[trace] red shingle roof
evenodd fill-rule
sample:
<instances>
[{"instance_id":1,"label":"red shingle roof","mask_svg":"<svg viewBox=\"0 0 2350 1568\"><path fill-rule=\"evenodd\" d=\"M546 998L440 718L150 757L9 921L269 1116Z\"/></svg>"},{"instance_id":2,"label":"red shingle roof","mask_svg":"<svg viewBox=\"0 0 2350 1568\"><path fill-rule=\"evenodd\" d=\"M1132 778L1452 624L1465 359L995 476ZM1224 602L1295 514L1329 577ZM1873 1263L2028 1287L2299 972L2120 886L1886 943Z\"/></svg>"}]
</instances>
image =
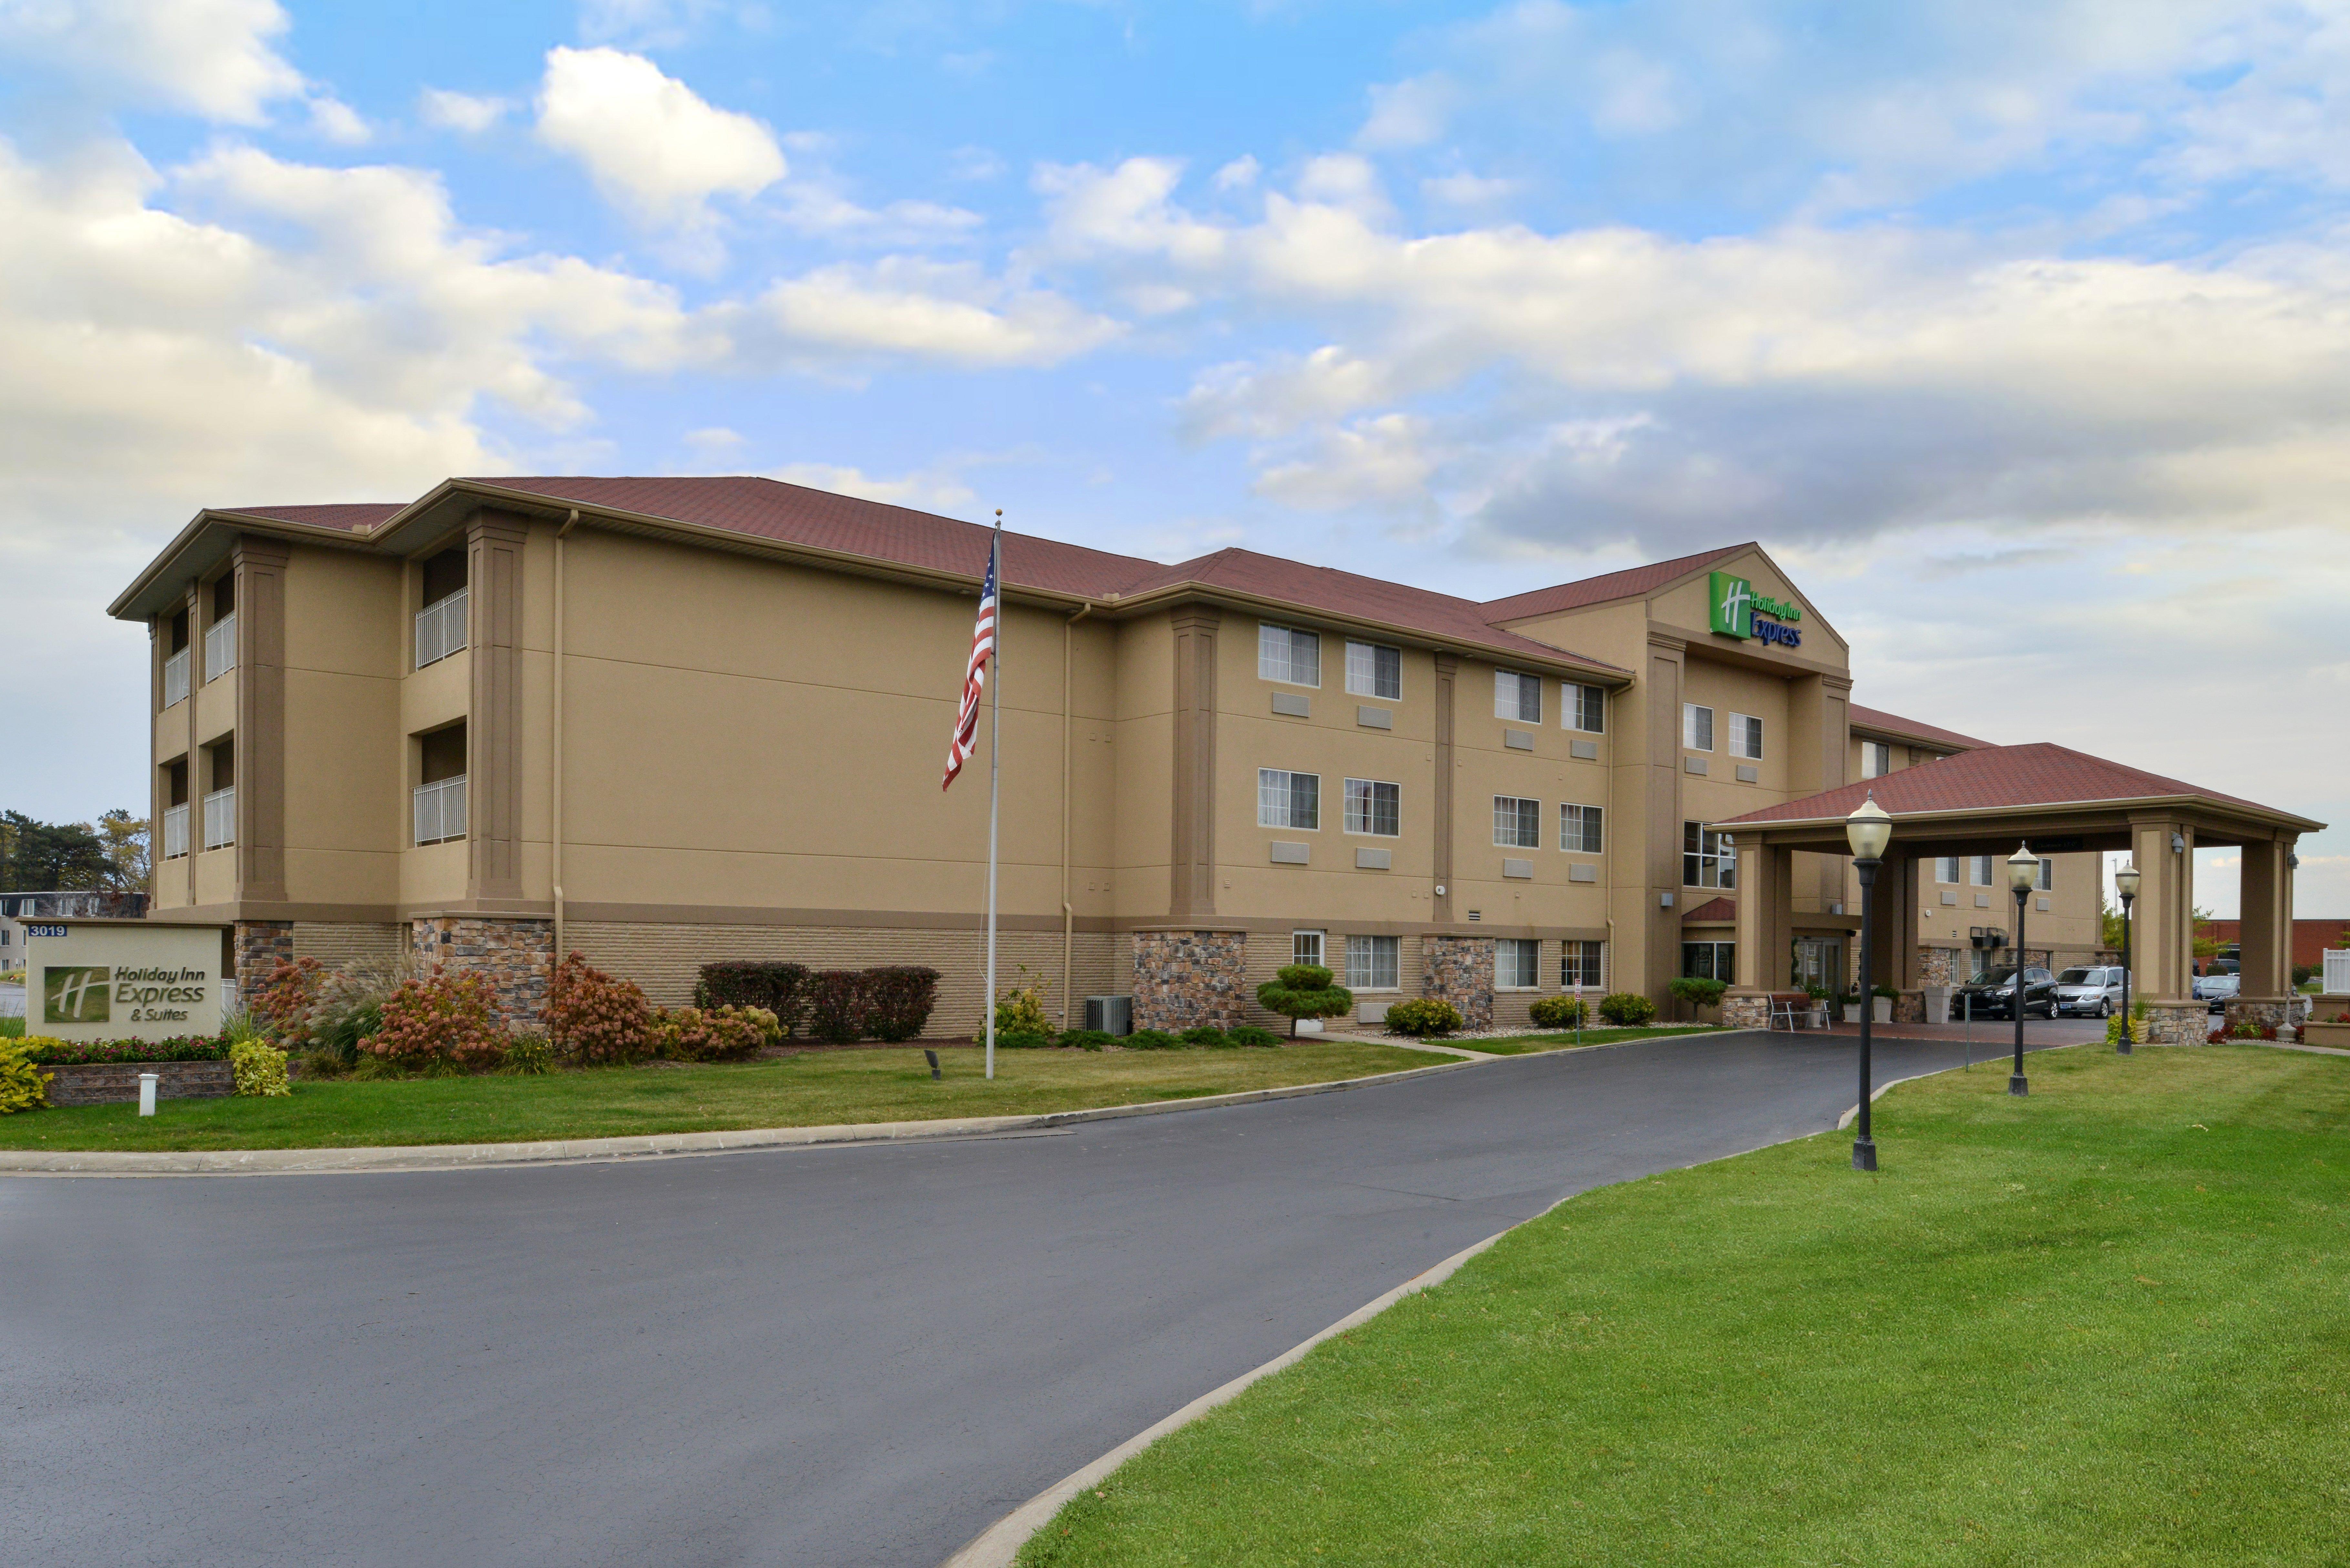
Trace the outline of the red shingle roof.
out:
<instances>
[{"instance_id":1,"label":"red shingle roof","mask_svg":"<svg viewBox=\"0 0 2350 1568\"><path fill-rule=\"evenodd\" d=\"M406 504L369 503L234 507L223 510L238 514L296 524L364 532L404 509Z\"/></svg>"},{"instance_id":2,"label":"red shingle roof","mask_svg":"<svg viewBox=\"0 0 2350 1568\"><path fill-rule=\"evenodd\" d=\"M1717 897L1686 912L1682 919L1685 924L1721 923L1734 921L1736 914L1736 903L1732 898Z\"/></svg>"},{"instance_id":3,"label":"red shingle roof","mask_svg":"<svg viewBox=\"0 0 2350 1568\"><path fill-rule=\"evenodd\" d=\"M1935 726L1854 703L1848 709L1849 722L1853 727L1875 730L1962 750L1982 749L1992 743Z\"/></svg>"},{"instance_id":4,"label":"red shingle roof","mask_svg":"<svg viewBox=\"0 0 2350 1568\"><path fill-rule=\"evenodd\" d=\"M1548 587L1488 602L1481 607L1487 619L1496 623L1555 613L1567 609L1644 595L1692 572L1752 546L1741 544Z\"/></svg>"},{"instance_id":5,"label":"red shingle roof","mask_svg":"<svg viewBox=\"0 0 2350 1568\"><path fill-rule=\"evenodd\" d=\"M1969 751L1808 797L1753 811L1717 825L1726 827L1819 820L1846 815L1873 793L1879 805L1894 815L2188 796L2274 814L2274 808L2046 742Z\"/></svg>"}]
</instances>

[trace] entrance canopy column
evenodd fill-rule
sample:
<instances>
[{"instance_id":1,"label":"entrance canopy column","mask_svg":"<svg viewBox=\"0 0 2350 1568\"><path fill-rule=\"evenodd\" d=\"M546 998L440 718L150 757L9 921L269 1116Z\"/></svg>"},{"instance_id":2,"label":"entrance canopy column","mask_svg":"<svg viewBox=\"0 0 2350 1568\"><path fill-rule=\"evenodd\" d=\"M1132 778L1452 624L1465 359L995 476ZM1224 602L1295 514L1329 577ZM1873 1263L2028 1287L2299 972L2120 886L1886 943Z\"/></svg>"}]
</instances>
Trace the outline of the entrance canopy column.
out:
<instances>
[{"instance_id":1,"label":"entrance canopy column","mask_svg":"<svg viewBox=\"0 0 2350 1568\"><path fill-rule=\"evenodd\" d=\"M2132 961L2134 993L2154 1002L2188 1001L2190 997L2192 974L2193 833L2189 825L2171 819L2132 818L2130 825L2133 860L2141 874L2141 892L2136 903Z\"/></svg>"},{"instance_id":2,"label":"entrance canopy column","mask_svg":"<svg viewBox=\"0 0 2350 1568\"><path fill-rule=\"evenodd\" d=\"M1768 1023L1768 997L1787 973L1792 951L1792 852L1784 846L1741 843L1738 847L1738 874L1735 967L1736 983L1723 1002L1723 1022L1734 1026L1761 1027Z\"/></svg>"},{"instance_id":3,"label":"entrance canopy column","mask_svg":"<svg viewBox=\"0 0 2350 1568\"><path fill-rule=\"evenodd\" d=\"M2281 1005L2291 994L2292 875L2289 862L2291 844L2281 840L2245 843L2241 847L2241 998L2245 1003L2262 1002Z\"/></svg>"}]
</instances>

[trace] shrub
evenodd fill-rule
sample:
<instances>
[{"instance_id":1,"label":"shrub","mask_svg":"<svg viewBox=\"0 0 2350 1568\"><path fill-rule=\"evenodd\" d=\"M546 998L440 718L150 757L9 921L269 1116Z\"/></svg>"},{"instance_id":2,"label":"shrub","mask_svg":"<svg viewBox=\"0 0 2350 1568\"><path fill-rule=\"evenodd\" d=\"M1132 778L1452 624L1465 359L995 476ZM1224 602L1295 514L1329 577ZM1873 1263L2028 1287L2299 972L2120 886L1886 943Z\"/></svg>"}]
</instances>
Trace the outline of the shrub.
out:
<instances>
[{"instance_id":1,"label":"shrub","mask_svg":"<svg viewBox=\"0 0 2350 1568\"><path fill-rule=\"evenodd\" d=\"M651 1012L641 990L632 982L616 980L587 964L584 955L575 950L554 971L546 1016L550 1040L556 1052L589 1063L620 1063L643 1054L650 1045Z\"/></svg>"},{"instance_id":2,"label":"shrub","mask_svg":"<svg viewBox=\"0 0 2350 1568\"><path fill-rule=\"evenodd\" d=\"M414 961L406 955L362 958L324 973L317 984L306 1016L305 1043L337 1052L346 1062L356 1061L361 1044L381 1028L381 1005L408 981L418 977Z\"/></svg>"},{"instance_id":3,"label":"shrub","mask_svg":"<svg viewBox=\"0 0 2350 1568\"><path fill-rule=\"evenodd\" d=\"M920 1036L935 1006L938 971L921 966L885 966L866 971L866 1031L884 1042L903 1042Z\"/></svg>"},{"instance_id":4,"label":"shrub","mask_svg":"<svg viewBox=\"0 0 2350 1568\"><path fill-rule=\"evenodd\" d=\"M47 1105L47 1090L53 1075L43 1072L21 1041L12 1040L0 1044L0 1116L37 1108Z\"/></svg>"},{"instance_id":5,"label":"shrub","mask_svg":"<svg viewBox=\"0 0 2350 1568\"><path fill-rule=\"evenodd\" d=\"M1054 1043L1053 1037L1048 1032L1029 1029L998 1030L995 1044L1001 1049L1043 1049L1051 1047Z\"/></svg>"},{"instance_id":6,"label":"shrub","mask_svg":"<svg viewBox=\"0 0 2350 1568\"><path fill-rule=\"evenodd\" d=\"M514 1035L501 1056L497 1071L510 1075L536 1075L553 1073L555 1065L554 1049L546 1036L536 1033Z\"/></svg>"},{"instance_id":7,"label":"shrub","mask_svg":"<svg viewBox=\"0 0 2350 1568\"><path fill-rule=\"evenodd\" d=\"M280 960L247 1003L251 1013L263 1031L283 1046L291 1050L309 1044L309 1016L328 976L324 966L315 958L303 957L289 962Z\"/></svg>"},{"instance_id":8,"label":"shrub","mask_svg":"<svg viewBox=\"0 0 2350 1568\"><path fill-rule=\"evenodd\" d=\"M694 1006L706 1010L722 1006L755 1007L774 1013L784 1036L788 1037L801 1022L810 970L804 964L782 961L746 960L719 961L702 965L694 994Z\"/></svg>"},{"instance_id":9,"label":"shrub","mask_svg":"<svg viewBox=\"0 0 2350 1568\"><path fill-rule=\"evenodd\" d=\"M1415 1036L1440 1036L1457 1033L1463 1025L1462 1015L1450 1002L1433 998L1417 998L1401 1001L1390 1006L1384 1016L1388 1033Z\"/></svg>"},{"instance_id":10,"label":"shrub","mask_svg":"<svg viewBox=\"0 0 2350 1568\"><path fill-rule=\"evenodd\" d=\"M1282 1037L1271 1031L1255 1025L1242 1025L1228 1031L1227 1039L1229 1044L1237 1047L1279 1047Z\"/></svg>"},{"instance_id":11,"label":"shrub","mask_svg":"<svg viewBox=\"0 0 2350 1568\"><path fill-rule=\"evenodd\" d=\"M1609 1023L1627 1027L1646 1025L1653 1021L1657 1012L1656 1004L1647 997L1635 992L1620 992L1605 996L1599 1003L1599 1015Z\"/></svg>"},{"instance_id":12,"label":"shrub","mask_svg":"<svg viewBox=\"0 0 2350 1568\"><path fill-rule=\"evenodd\" d=\"M408 980L382 1006L382 1027L365 1043L368 1053L382 1062L411 1067L443 1064L463 1068L486 1067L500 1059L507 1042L492 985L477 973L451 977L437 970L424 980Z\"/></svg>"},{"instance_id":13,"label":"shrub","mask_svg":"<svg viewBox=\"0 0 2350 1568\"><path fill-rule=\"evenodd\" d=\"M764 1009L728 1005L706 1010L693 1007L656 1011L650 1026L653 1039L660 1055L681 1061L737 1061L752 1057L764 1046L779 1043L783 1035L775 1014Z\"/></svg>"},{"instance_id":14,"label":"shrub","mask_svg":"<svg viewBox=\"0 0 2350 1568\"><path fill-rule=\"evenodd\" d=\"M98 1042L68 1042L49 1037L26 1037L20 1043L35 1062L49 1065L167 1061L202 1061L228 1059L232 1044L226 1036L177 1036L158 1042L130 1040Z\"/></svg>"},{"instance_id":15,"label":"shrub","mask_svg":"<svg viewBox=\"0 0 2350 1568\"><path fill-rule=\"evenodd\" d=\"M1045 1002L1050 981L1044 976L1032 974L1024 964L1019 966L1023 983L1001 988L995 1004L995 1030L999 1038L1007 1032L1051 1033L1051 1025ZM984 1039L985 1021L983 1017L974 1033L974 1039Z\"/></svg>"},{"instance_id":16,"label":"shrub","mask_svg":"<svg viewBox=\"0 0 2350 1568\"><path fill-rule=\"evenodd\" d=\"M1098 1052L1106 1046L1117 1044L1117 1038L1105 1031L1080 1029L1064 1032L1057 1039L1062 1047Z\"/></svg>"},{"instance_id":17,"label":"shrub","mask_svg":"<svg viewBox=\"0 0 2350 1568\"><path fill-rule=\"evenodd\" d=\"M2122 1043L2126 1030L2132 1044L2145 1044L2147 1037L2143 1021L2116 1014L2106 1020L2106 1044L2116 1047Z\"/></svg>"},{"instance_id":18,"label":"shrub","mask_svg":"<svg viewBox=\"0 0 2350 1568\"><path fill-rule=\"evenodd\" d=\"M1214 1025L1201 1025L1180 1032L1179 1037L1183 1044L1190 1047L1223 1048L1233 1044L1222 1027Z\"/></svg>"},{"instance_id":19,"label":"shrub","mask_svg":"<svg viewBox=\"0 0 2350 1568\"><path fill-rule=\"evenodd\" d=\"M1356 1002L1350 991L1335 984L1332 971L1319 965L1292 964L1280 968L1275 980L1260 986L1256 993L1259 1004L1273 1012L1291 1019L1293 1037L1296 1019L1342 1016L1353 1011Z\"/></svg>"},{"instance_id":20,"label":"shrub","mask_svg":"<svg viewBox=\"0 0 2350 1568\"><path fill-rule=\"evenodd\" d=\"M812 972L807 981L807 1025L813 1037L836 1044L849 1044L864 1037L866 1031L866 971L823 971Z\"/></svg>"},{"instance_id":21,"label":"shrub","mask_svg":"<svg viewBox=\"0 0 2350 1568\"><path fill-rule=\"evenodd\" d=\"M230 1058L236 1096L267 1097L290 1096L291 1091L287 1077L286 1052L258 1041L244 1041L232 1046Z\"/></svg>"},{"instance_id":22,"label":"shrub","mask_svg":"<svg viewBox=\"0 0 2350 1568\"><path fill-rule=\"evenodd\" d=\"M1538 999L1529 1009L1531 1022L1536 1026L1548 1029L1570 1029L1583 1026L1587 1021L1588 1004L1575 997L1558 996Z\"/></svg>"},{"instance_id":23,"label":"shrub","mask_svg":"<svg viewBox=\"0 0 2350 1568\"><path fill-rule=\"evenodd\" d=\"M1120 1043L1124 1048L1131 1050L1169 1050L1180 1048L1180 1044L1174 1035L1161 1030L1148 1029L1136 1031L1124 1038Z\"/></svg>"},{"instance_id":24,"label":"shrub","mask_svg":"<svg viewBox=\"0 0 2350 1568\"><path fill-rule=\"evenodd\" d=\"M1692 1009L1700 1006L1711 1006L1719 1003L1728 988L1721 980L1702 977L1684 976L1671 981L1669 990L1673 997L1690 1005Z\"/></svg>"},{"instance_id":25,"label":"shrub","mask_svg":"<svg viewBox=\"0 0 2350 1568\"><path fill-rule=\"evenodd\" d=\"M305 1080L332 1079L348 1075L354 1071L354 1064L347 1062L335 1053L325 1049L313 1048L289 1056L289 1069L292 1075ZM364 1059L371 1065L374 1059L369 1057Z\"/></svg>"}]
</instances>

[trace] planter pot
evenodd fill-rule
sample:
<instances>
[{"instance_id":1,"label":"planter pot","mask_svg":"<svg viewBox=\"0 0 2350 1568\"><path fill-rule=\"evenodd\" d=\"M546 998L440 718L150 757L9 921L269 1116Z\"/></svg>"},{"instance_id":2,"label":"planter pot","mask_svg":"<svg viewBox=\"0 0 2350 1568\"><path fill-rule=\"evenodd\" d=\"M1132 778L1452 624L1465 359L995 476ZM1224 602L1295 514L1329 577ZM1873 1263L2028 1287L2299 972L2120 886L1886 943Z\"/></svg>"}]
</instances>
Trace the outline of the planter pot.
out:
<instances>
[{"instance_id":1,"label":"planter pot","mask_svg":"<svg viewBox=\"0 0 2350 1568\"><path fill-rule=\"evenodd\" d=\"M1860 1021L1860 1007L1856 1004L1845 1004L1841 1010L1844 1023L1850 1024L1857 1024Z\"/></svg>"},{"instance_id":2,"label":"planter pot","mask_svg":"<svg viewBox=\"0 0 2350 1568\"><path fill-rule=\"evenodd\" d=\"M1889 1023L1893 1021L1894 999L1880 997L1873 998L1874 1007L1874 1021L1877 1023Z\"/></svg>"},{"instance_id":3,"label":"planter pot","mask_svg":"<svg viewBox=\"0 0 2350 1568\"><path fill-rule=\"evenodd\" d=\"M2314 1045L2350 1049L2350 1023L2311 1021L2303 1022L2298 1027L2301 1043Z\"/></svg>"}]
</instances>

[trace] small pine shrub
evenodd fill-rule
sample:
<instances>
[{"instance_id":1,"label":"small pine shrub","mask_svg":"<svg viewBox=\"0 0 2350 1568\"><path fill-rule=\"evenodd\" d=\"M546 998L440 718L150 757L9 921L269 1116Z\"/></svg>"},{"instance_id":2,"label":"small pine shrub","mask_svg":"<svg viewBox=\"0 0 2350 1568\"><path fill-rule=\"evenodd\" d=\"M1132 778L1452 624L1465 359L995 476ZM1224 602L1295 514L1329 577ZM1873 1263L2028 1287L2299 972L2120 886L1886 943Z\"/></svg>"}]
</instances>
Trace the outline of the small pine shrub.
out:
<instances>
[{"instance_id":1,"label":"small pine shrub","mask_svg":"<svg viewBox=\"0 0 2350 1568\"><path fill-rule=\"evenodd\" d=\"M1028 1029L999 1030L994 1043L1001 1049L1046 1049L1054 1044L1053 1036L1046 1032Z\"/></svg>"},{"instance_id":2,"label":"small pine shrub","mask_svg":"<svg viewBox=\"0 0 2350 1568\"><path fill-rule=\"evenodd\" d=\"M588 1063L624 1063L648 1053L651 1044L651 1012L641 990L631 981L619 981L589 966L582 954L575 950L555 970L546 1014L550 1042L557 1053Z\"/></svg>"},{"instance_id":3,"label":"small pine shrub","mask_svg":"<svg viewBox=\"0 0 2350 1568\"><path fill-rule=\"evenodd\" d=\"M0 1116L46 1106L47 1087L54 1075L42 1071L21 1037L0 1043Z\"/></svg>"},{"instance_id":4,"label":"small pine shrub","mask_svg":"<svg viewBox=\"0 0 2350 1568\"><path fill-rule=\"evenodd\" d=\"M1105 1031L1080 1029L1064 1032L1058 1038L1060 1046L1097 1052L1111 1044L1117 1044L1117 1038Z\"/></svg>"},{"instance_id":5,"label":"small pine shrub","mask_svg":"<svg viewBox=\"0 0 2350 1568\"><path fill-rule=\"evenodd\" d=\"M1227 1043L1233 1046L1256 1048L1277 1047L1282 1044L1282 1037L1274 1032L1256 1025L1241 1025L1228 1032Z\"/></svg>"},{"instance_id":6,"label":"small pine shrub","mask_svg":"<svg viewBox=\"0 0 2350 1568\"><path fill-rule=\"evenodd\" d=\"M700 967L693 1004L704 1011L723 1006L755 1007L773 1012L785 1038L799 1025L806 1004L806 989L811 971L806 965L785 961L745 960L715 961Z\"/></svg>"},{"instance_id":7,"label":"small pine shrub","mask_svg":"<svg viewBox=\"0 0 2350 1568\"><path fill-rule=\"evenodd\" d=\"M1536 1026L1547 1029L1571 1029L1586 1025L1589 1004L1571 995L1540 998L1531 1005L1529 1012L1530 1020Z\"/></svg>"},{"instance_id":8,"label":"small pine shrub","mask_svg":"<svg viewBox=\"0 0 2350 1568\"><path fill-rule=\"evenodd\" d=\"M1415 998L1399 1002L1388 1008L1386 1014L1386 1027L1389 1033L1412 1036L1440 1036L1457 1033L1465 1023L1457 1008L1442 999Z\"/></svg>"},{"instance_id":9,"label":"small pine shrub","mask_svg":"<svg viewBox=\"0 0 2350 1568\"><path fill-rule=\"evenodd\" d=\"M1130 1050L1170 1050L1180 1048L1175 1036L1164 1031L1148 1029L1135 1031L1119 1042L1123 1048Z\"/></svg>"},{"instance_id":10,"label":"small pine shrub","mask_svg":"<svg viewBox=\"0 0 2350 1568\"><path fill-rule=\"evenodd\" d=\"M806 1023L813 1037L835 1044L852 1044L867 1034L866 971L822 971L812 973L808 979Z\"/></svg>"},{"instance_id":11,"label":"small pine shrub","mask_svg":"<svg viewBox=\"0 0 2350 1568\"><path fill-rule=\"evenodd\" d=\"M1643 1026L1652 1023L1657 1013L1656 1003L1646 996L1629 992L1609 993L1599 1003L1599 1015L1609 1023L1625 1027Z\"/></svg>"},{"instance_id":12,"label":"small pine shrub","mask_svg":"<svg viewBox=\"0 0 2350 1568\"><path fill-rule=\"evenodd\" d=\"M1200 1025L1181 1032L1179 1038L1185 1046L1205 1048L1225 1048L1232 1044L1223 1028L1213 1025Z\"/></svg>"},{"instance_id":13,"label":"small pine shrub","mask_svg":"<svg viewBox=\"0 0 2350 1568\"><path fill-rule=\"evenodd\" d=\"M1332 971L1316 964L1291 964L1277 970L1275 980L1260 986L1256 993L1258 1003L1267 1011L1292 1019L1292 1034L1297 1019L1338 1017L1353 1012L1356 1000L1350 991L1336 984Z\"/></svg>"},{"instance_id":14,"label":"small pine shrub","mask_svg":"<svg viewBox=\"0 0 2350 1568\"><path fill-rule=\"evenodd\" d=\"M1691 1008L1719 1004L1728 987L1721 980L1703 977L1684 976L1674 979L1669 987L1669 992L1676 1000L1690 1004Z\"/></svg>"},{"instance_id":15,"label":"small pine shrub","mask_svg":"<svg viewBox=\"0 0 2350 1568\"><path fill-rule=\"evenodd\" d=\"M885 966L865 971L866 1032L885 1042L899 1043L920 1036L935 1006L939 971L924 966Z\"/></svg>"},{"instance_id":16,"label":"small pine shrub","mask_svg":"<svg viewBox=\"0 0 2350 1568\"><path fill-rule=\"evenodd\" d=\"M511 1075L538 1075L553 1073L555 1066L555 1052L550 1043L543 1034L524 1033L513 1036L501 1057L497 1071Z\"/></svg>"},{"instance_id":17,"label":"small pine shrub","mask_svg":"<svg viewBox=\"0 0 2350 1568\"><path fill-rule=\"evenodd\" d=\"M287 1075L287 1053L258 1041L247 1041L233 1045L230 1057L236 1096L268 1097L290 1096L291 1092Z\"/></svg>"},{"instance_id":18,"label":"small pine shrub","mask_svg":"<svg viewBox=\"0 0 2350 1568\"><path fill-rule=\"evenodd\" d=\"M424 980L408 980L382 1006L382 1026L366 1043L367 1053L381 1061L409 1068L451 1067L474 1071L496 1064L508 1043L493 987L485 978L475 973L451 977L437 970Z\"/></svg>"}]
</instances>

